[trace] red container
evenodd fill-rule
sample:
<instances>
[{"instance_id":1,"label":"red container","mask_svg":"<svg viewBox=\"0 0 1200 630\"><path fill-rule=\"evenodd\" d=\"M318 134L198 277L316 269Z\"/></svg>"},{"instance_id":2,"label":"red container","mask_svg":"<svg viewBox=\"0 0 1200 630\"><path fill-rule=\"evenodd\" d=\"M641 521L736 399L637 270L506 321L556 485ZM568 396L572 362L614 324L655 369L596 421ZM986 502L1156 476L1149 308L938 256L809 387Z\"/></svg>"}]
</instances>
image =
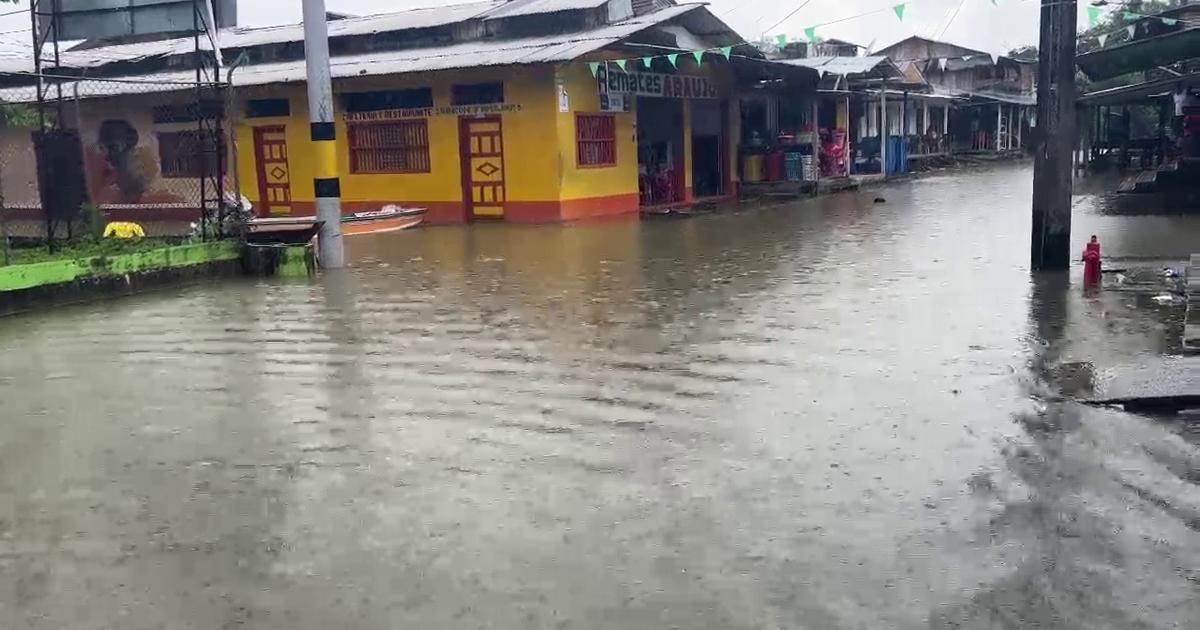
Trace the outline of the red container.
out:
<instances>
[{"instance_id":1,"label":"red container","mask_svg":"<svg viewBox=\"0 0 1200 630\"><path fill-rule=\"evenodd\" d=\"M780 181L784 179L784 174L785 170L784 163L784 152L777 150L768 153L766 161L766 181Z\"/></svg>"}]
</instances>

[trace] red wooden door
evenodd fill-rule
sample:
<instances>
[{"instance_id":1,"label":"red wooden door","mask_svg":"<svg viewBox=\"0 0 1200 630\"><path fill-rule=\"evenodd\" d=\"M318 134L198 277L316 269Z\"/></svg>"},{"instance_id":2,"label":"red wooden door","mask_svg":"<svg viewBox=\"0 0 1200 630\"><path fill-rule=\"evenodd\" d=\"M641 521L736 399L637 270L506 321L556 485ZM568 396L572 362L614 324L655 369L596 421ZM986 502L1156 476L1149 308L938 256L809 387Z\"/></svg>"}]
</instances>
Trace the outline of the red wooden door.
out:
<instances>
[{"instance_id":1,"label":"red wooden door","mask_svg":"<svg viewBox=\"0 0 1200 630\"><path fill-rule=\"evenodd\" d=\"M460 118L460 153L462 172L464 202L469 219L500 219L504 217L504 205L506 200L502 130L500 116Z\"/></svg>"},{"instance_id":2,"label":"red wooden door","mask_svg":"<svg viewBox=\"0 0 1200 630\"><path fill-rule=\"evenodd\" d=\"M254 128L254 145L259 193L259 216L286 216L292 214L292 204L290 192L290 172L287 153L286 130L285 126L265 126Z\"/></svg>"}]
</instances>

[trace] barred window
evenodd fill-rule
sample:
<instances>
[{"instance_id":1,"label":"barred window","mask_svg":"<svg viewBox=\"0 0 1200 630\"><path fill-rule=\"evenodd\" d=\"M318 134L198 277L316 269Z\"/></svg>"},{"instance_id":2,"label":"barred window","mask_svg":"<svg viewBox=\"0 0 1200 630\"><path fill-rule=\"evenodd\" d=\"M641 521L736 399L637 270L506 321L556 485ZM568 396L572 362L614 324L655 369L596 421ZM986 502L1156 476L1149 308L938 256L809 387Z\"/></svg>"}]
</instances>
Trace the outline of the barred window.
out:
<instances>
[{"instance_id":1,"label":"barred window","mask_svg":"<svg viewBox=\"0 0 1200 630\"><path fill-rule=\"evenodd\" d=\"M616 165L616 133L615 116L607 114L576 114L577 165L581 167L600 167Z\"/></svg>"},{"instance_id":2,"label":"barred window","mask_svg":"<svg viewBox=\"0 0 1200 630\"><path fill-rule=\"evenodd\" d=\"M219 167L217 162L224 150L224 142L218 142L218 136L212 131L187 130L174 132L158 132L157 137L161 176L167 178L197 178L216 174Z\"/></svg>"},{"instance_id":3,"label":"barred window","mask_svg":"<svg viewBox=\"0 0 1200 630\"><path fill-rule=\"evenodd\" d=\"M348 125L350 152L350 172L358 174L399 173L430 173L429 137L427 119L361 123L352 123Z\"/></svg>"}]
</instances>

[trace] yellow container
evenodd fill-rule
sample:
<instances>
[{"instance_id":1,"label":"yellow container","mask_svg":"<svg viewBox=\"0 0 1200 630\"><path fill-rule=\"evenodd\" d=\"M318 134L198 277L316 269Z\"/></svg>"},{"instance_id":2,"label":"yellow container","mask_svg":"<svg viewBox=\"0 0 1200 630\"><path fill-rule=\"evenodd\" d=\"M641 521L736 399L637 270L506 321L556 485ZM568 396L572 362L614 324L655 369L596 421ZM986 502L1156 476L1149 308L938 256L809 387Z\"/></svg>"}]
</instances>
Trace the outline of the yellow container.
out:
<instances>
[{"instance_id":1,"label":"yellow container","mask_svg":"<svg viewBox=\"0 0 1200 630\"><path fill-rule=\"evenodd\" d=\"M745 155L742 162L743 172L743 181L748 182L761 182L764 178L764 167L765 161L763 155Z\"/></svg>"}]
</instances>

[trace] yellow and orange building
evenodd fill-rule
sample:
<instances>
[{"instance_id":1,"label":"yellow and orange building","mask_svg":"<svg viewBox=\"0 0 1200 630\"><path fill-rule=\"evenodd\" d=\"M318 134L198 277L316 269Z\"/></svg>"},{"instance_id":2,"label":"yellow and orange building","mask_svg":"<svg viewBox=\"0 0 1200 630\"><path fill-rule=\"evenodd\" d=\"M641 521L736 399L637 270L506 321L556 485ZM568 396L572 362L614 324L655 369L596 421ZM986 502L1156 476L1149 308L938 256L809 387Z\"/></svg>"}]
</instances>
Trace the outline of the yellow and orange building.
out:
<instances>
[{"instance_id":1,"label":"yellow and orange building","mask_svg":"<svg viewBox=\"0 0 1200 630\"><path fill-rule=\"evenodd\" d=\"M355 212L395 205L428 208L431 223L451 224L483 220L547 223L629 214L647 206L673 205L735 195L738 187L739 94L766 78L815 87L816 71L767 61L701 5L621 0L498 0L330 22L338 163L344 211ZM184 215L199 202L189 197L200 161L188 154L204 143L185 116L164 116L167 108L184 106L193 95L183 88L189 73L170 69L170 50L186 59L183 45L149 41L80 52L79 65L123 57L155 60L136 79L142 82L118 95L102 83L86 81L78 118L92 200L123 218ZM302 58L294 55L300 29L240 29L220 37L227 60L242 52L255 61L233 71L225 104L227 188L237 187L263 217L314 214L314 176ZM28 174L4 172L6 191L18 190ZM120 170L136 168L136 179Z\"/></svg>"}]
</instances>

